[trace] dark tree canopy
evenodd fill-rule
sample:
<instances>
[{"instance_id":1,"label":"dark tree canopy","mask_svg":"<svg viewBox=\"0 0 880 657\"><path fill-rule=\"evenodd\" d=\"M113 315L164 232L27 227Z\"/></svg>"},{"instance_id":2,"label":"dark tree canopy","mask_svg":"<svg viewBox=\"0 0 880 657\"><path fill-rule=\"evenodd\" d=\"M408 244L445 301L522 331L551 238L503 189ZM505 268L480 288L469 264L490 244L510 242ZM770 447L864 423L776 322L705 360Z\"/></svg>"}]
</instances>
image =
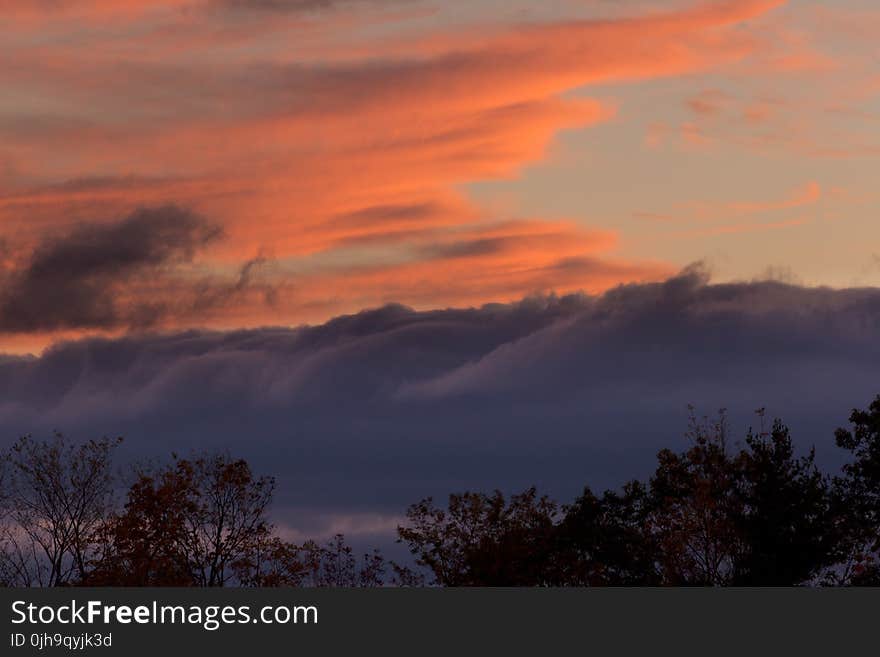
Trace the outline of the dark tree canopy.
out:
<instances>
[{"instance_id":1,"label":"dark tree canopy","mask_svg":"<svg viewBox=\"0 0 880 657\"><path fill-rule=\"evenodd\" d=\"M841 476L834 478L834 502L837 508L837 516L842 534L842 570L837 574L842 583L880 586L880 395L865 410L854 409L850 417L851 428L839 428L835 434L837 445L851 453L853 460L845 465Z\"/></svg>"},{"instance_id":2,"label":"dark tree canopy","mask_svg":"<svg viewBox=\"0 0 880 657\"><path fill-rule=\"evenodd\" d=\"M528 585L545 582L552 574L553 546L557 505L546 497L538 497L536 489L532 488L507 500L499 490L492 494L468 493L450 495L447 509L439 509L430 497L410 507L407 513L409 525L398 529L401 540L407 542L419 565L429 568L435 584L446 586L465 586Z\"/></svg>"},{"instance_id":3,"label":"dark tree canopy","mask_svg":"<svg viewBox=\"0 0 880 657\"><path fill-rule=\"evenodd\" d=\"M843 468L843 476L832 479L817 469L814 450L797 456L788 428L777 419L765 430L763 410L758 411L760 428L748 432L742 444L732 444L723 410L716 421L692 417L687 435L691 446L681 452L661 450L655 471L647 482L632 481L619 490L596 494L588 488L572 504L561 508L532 489L506 500L499 491L490 496L472 492L451 496L445 510L427 499L409 508L407 526L399 528L399 536L439 585L540 585L563 586L656 585L689 586L778 586L874 583L878 576L880 490L878 437L880 398L868 410L853 412L853 431L838 430L838 444L854 453L855 460Z\"/></svg>"}]
</instances>

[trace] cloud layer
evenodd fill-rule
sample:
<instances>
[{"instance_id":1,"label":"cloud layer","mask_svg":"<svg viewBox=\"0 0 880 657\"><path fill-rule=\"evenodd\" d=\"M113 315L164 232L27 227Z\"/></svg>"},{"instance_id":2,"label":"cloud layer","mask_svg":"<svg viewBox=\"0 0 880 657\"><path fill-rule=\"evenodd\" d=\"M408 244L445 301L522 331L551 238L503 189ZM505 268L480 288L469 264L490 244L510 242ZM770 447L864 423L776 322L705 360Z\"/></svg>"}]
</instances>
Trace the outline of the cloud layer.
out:
<instances>
[{"instance_id":1,"label":"cloud layer","mask_svg":"<svg viewBox=\"0 0 880 657\"><path fill-rule=\"evenodd\" d=\"M125 434L128 456L153 456L191 449L230 449L281 480L278 519L292 527L368 526L376 529L419 497L463 488L516 487L536 484L558 495L572 495L585 483L614 486L627 477L646 473L658 447L681 445L688 402L707 414L728 406L740 437L759 406L790 420L801 448L815 443L824 462L835 462L831 430L845 421L851 407L866 404L880 390L876 374L880 369L880 290L803 288L772 281L713 286L697 268L662 283L622 286L600 296L539 297L470 309L417 312L402 306L389 306L298 329L274 328L227 332L191 332L76 341L57 345L39 357L5 357L0 362L0 424L5 441L29 430L41 434L57 427L79 438L101 434Z\"/></svg>"}]
</instances>

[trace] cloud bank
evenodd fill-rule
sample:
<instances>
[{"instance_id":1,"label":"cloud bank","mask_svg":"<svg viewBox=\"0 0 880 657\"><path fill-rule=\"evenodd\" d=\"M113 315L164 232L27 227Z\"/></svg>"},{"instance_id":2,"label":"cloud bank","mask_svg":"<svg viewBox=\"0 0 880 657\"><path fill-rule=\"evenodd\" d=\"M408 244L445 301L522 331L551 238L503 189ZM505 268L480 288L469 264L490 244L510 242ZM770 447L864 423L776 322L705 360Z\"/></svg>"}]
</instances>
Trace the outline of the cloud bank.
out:
<instances>
[{"instance_id":1,"label":"cloud bank","mask_svg":"<svg viewBox=\"0 0 880 657\"><path fill-rule=\"evenodd\" d=\"M697 267L662 283L621 286L599 296L530 297L517 303L419 313L397 304L338 318L319 326L215 332L194 331L62 342L38 357L0 357L0 434L7 443L24 432L44 433L56 428L80 438L103 434L123 434L129 457L164 455L171 451L226 449L250 459L259 470L276 475L281 483L277 516L289 526L382 526L381 518L395 518L412 500L464 488L513 488L536 484L556 495L572 495L586 482L601 488L649 471L657 448L681 445L689 402L708 414L727 406L741 436L759 406L788 419L802 448L814 443L827 464L839 457L832 446L832 428L844 423L851 407L866 404L880 389L880 290L805 288L773 281L712 285Z\"/></svg>"}]
</instances>

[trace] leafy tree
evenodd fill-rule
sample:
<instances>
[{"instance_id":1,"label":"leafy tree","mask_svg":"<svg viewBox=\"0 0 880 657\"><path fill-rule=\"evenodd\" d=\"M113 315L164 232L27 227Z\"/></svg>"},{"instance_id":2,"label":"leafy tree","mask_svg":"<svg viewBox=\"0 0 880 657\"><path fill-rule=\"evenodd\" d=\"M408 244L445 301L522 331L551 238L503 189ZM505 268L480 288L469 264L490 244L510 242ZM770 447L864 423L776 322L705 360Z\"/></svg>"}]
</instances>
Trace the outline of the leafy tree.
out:
<instances>
[{"instance_id":1,"label":"leafy tree","mask_svg":"<svg viewBox=\"0 0 880 657\"><path fill-rule=\"evenodd\" d=\"M656 585L661 582L656 563L658 546L646 529L650 514L650 502L647 489L641 482L633 481L624 486L622 493L607 491L599 498L588 488L567 510L557 530L558 538L557 575L556 584L570 586Z\"/></svg>"},{"instance_id":2,"label":"leafy tree","mask_svg":"<svg viewBox=\"0 0 880 657\"><path fill-rule=\"evenodd\" d=\"M232 565L237 581L244 587L302 587L308 575L308 567L303 558L301 547L276 536L270 536L262 540L248 554L237 560Z\"/></svg>"},{"instance_id":3,"label":"leafy tree","mask_svg":"<svg viewBox=\"0 0 880 657\"><path fill-rule=\"evenodd\" d=\"M742 548L735 562L732 584L750 586L788 586L811 582L833 561L833 523L828 482L815 465L815 451L811 450L806 456L796 458L788 428L777 419L769 432L749 433L746 439L747 449L742 450L734 462L736 501L733 520ZM759 413L763 423L763 408Z\"/></svg>"},{"instance_id":4,"label":"leafy tree","mask_svg":"<svg viewBox=\"0 0 880 657\"><path fill-rule=\"evenodd\" d=\"M187 543L186 547L195 581L202 586L223 586L232 576L231 564L246 555L270 533L271 527L266 515L276 483L272 477L254 477L247 462L241 459L235 460L225 456L215 455L177 462L177 470L192 481L192 511L185 514Z\"/></svg>"},{"instance_id":5,"label":"leafy tree","mask_svg":"<svg viewBox=\"0 0 880 657\"><path fill-rule=\"evenodd\" d=\"M359 562L355 557L353 550L346 542L343 534L337 534L322 546L313 541L306 542L302 548L309 574L305 584L318 587L377 587L383 585L387 566L385 560L378 551L365 554Z\"/></svg>"},{"instance_id":6,"label":"leafy tree","mask_svg":"<svg viewBox=\"0 0 880 657\"><path fill-rule=\"evenodd\" d=\"M271 587L298 587L302 586L346 588L363 587L376 587L384 585L387 563L378 551L366 554L359 562L342 534L338 534L323 545L310 540L300 546L284 541L277 537L270 537L249 559L241 560L235 564L239 582L246 586Z\"/></svg>"},{"instance_id":7,"label":"leafy tree","mask_svg":"<svg viewBox=\"0 0 880 657\"><path fill-rule=\"evenodd\" d=\"M234 580L237 563L253 558L253 553L264 545L272 530L266 514L275 486L271 477L255 477L246 461L221 455L185 459L175 459L171 465L155 473L141 473L129 492L123 513L109 520L105 532L107 548L95 570L94 579L156 585L222 586Z\"/></svg>"},{"instance_id":8,"label":"leafy tree","mask_svg":"<svg viewBox=\"0 0 880 657\"><path fill-rule=\"evenodd\" d=\"M726 417L722 410L717 420L698 421L692 410L688 435L692 446L680 455L664 449L658 455L658 466L650 481L651 511L648 519L647 528L657 549L658 565L664 584L718 586L729 584L734 574L736 560L743 548L734 520L737 502L734 485L736 474L728 448L728 433Z\"/></svg>"},{"instance_id":9,"label":"leafy tree","mask_svg":"<svg viewBox=\"0 0 880 657\"><path fill-rule=\"evenodd\" d=\"M837 428L835 435L837 445L851 453L854 459L843 467L842 476L834 478L834 501L839 528L842 534L840 551L842 559L838 569L831 575L834 582L844 584L880 586L880 394L866 410L854 409L850 417L851 428Z\"/></svg>"},{"instance_id":10,"label":"leafy tree","mask_svg":"<svg viewBox=\"0 0 880 657\"><path fill-rule=\"evenodd\" d=\"M140 473L128 492L126 504L122 513L107 520L102 533L104 548L84 583L93 585L158 586L191 586L195 584L188 552L188 519L198 512L190 467L167 468L155 474Z\"/></svg>"},{"instance_id":11,"label":"leafy tree","mask_svg":"<svg viewBox=\"0 0 880 657\"><path fill-rule=\"evenodd\" d=\"M835 543L829 483L816 466L814 451L797 458L788 428L775 419L769 432L764 430L764 410L760 410L761 429L757 434L749 430L744 447L737 452L730 450L726 419L723 410L718 419L697 421L692 412L689 433L693 445L681 455L665 450L658 455L658 466L650 486L653 507L649 523L666 583L676 585L704 585L791 586L815 581L834 559Z\"/></svg>"},{"instance_id":12,"label":"leafy tree","mask_svg":"<svg viewBox=\"0 0 880 657\"><path fill-rule=\"evenodd\" d=\"M428 568L435 584L446 586L507 586L545 584L553 580L552 547L555 537L555 521L558 511L556 503L545 497L538 497L536 490L531 488L507 500L499 490L490 495L469 492L450 495L447 509L436 508L431 497L411 506L407 513L409 525L397 528L400 541L407 543L418 564Z\"/></svg>"}]
</instances>

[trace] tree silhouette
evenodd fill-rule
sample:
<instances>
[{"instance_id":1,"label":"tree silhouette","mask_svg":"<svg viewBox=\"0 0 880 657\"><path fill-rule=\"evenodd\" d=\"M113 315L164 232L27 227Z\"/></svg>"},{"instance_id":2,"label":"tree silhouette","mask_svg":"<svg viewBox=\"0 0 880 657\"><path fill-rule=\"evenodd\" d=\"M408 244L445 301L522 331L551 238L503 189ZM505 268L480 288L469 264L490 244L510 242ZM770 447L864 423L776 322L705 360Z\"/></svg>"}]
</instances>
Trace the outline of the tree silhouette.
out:
<instances>
[{"instance_id":1,"label":"tree silhouette","mask_svg":"<svg viewBox=\"0 0 880 657\"><path fill-rule=\"evenodd\" d=\"M552 575L552 542L555 538L556 503L545 497L538 497L533 487L507 500L499 490L490 495L469 492L450 495L447 509L437 508L429 497L411 506L406 513L410 525L397 528L400 541L407 543L418 564L428 568L432 575L434 584L447 586L504 585L531 585L537 583L548 583Z\"/></svg>"},{"instance_id":2,"label":"tree silhouette","mask_svg":"<svg viewBox=\"0 0 880 657\"><path fill-rule=\"evenodd\" d=\"M880 585L880 395L864 410L853 410L849 427L835 431L836 444L852 456L836 477L823 474L816 465L814 449L798 456L787 426L775 419L767 431L762 408L757 431L749 430L742 443L732 442L724 410L714 419L690 417L684 451L660 450L653 474L645 481L632 480L619 490L596 494L588 487L570 504L564 506L530 488L518 494L467 492L450 495L444 508L427 498L410 506L397 538L412 552L414 565L387 561L377 550L358 557L340 533L325 541L288 542L276 534L267 516L275 485L274 478L255 475L246 461L221 454L173 458L164 465L137 468L121 507L115 506L112 455L120 440L103 439L74 445L59 434L44 442L26 436L13 445L0 461L0 584L9 586L64 585L324 587L435 586L705 586Z\"/></svg>"},{"instance_id":3,"label":"tree silhouette","mask_svg":"<svg viewBox=\"0 0 880 657\"><path fill-rule=\"evenodd\" d=\"M650 518L651 507L647 489L641 482L634 481L625 485L621 493L607 491L599 498L588 488L568 507L558 530L557 578L554 584L567 586L656 585L662 581L657 564L658 545L646 528Z\"/></svg>"},{"instance_id":4,"label":"tree silhouette","mask_svg":"<svg viewBox=\"0 0 880 657\"><path fill-rule=\"evenodd\" d=\"M735 562L731 583L735 585L789 586L813 581L834 560L833 521L828 482L815 465L815 451L811 450L806 456L796 459L788 428L777 419L769 432L749 433L746 439L747 446L735 460L735 500L733 521L742 548Z\"/></svg>"},{"instance_id":5,"label":"tree silhouette","mask_svg":"<svg viewBox=\"0 0 880 657\"><path fill-rule=\"evenodd\" d=\"M492 495L471 492L452 496L445 510L427 499L409 508L407 526L398 528L399 539L407 543L418 564L429 569L435 584L447 586L500 585L604 586L621 585L722 586L732 585L775 586L817 583L833 566L841 551L838 515L857 507L834 503L828 479L816 468L814 450L797 457L788 428L778 420L765 432L763 411L759 411L760 430L749 432L739 450L732 448L724 410L715 420L697 419L692 410L687 435L691 446L679 453L666 449L659 452L656 470L647 482L631 481L619 492L607 491L599 497L588 488L560 516L556 503L530 489L507 500L498 490ZM877 483L866 475L864 449L859 461L845 470L853 477L859 472L857 484L837 486L864 500L877 500L861 492ZM877 550L876 516L861 516L865 527L850 530ZM876 557L859 555L860 581L871 581L866 564Z\"/></svg>"},{"instance_id":6,"label":"tree silhouette","mask_svg":"<svg viewBox=\"0 0 880 657\"><path fill-rule=\"evenodd\" d=\"M842 560L841 567L832 576L837 582L847 584L880 586L880 395L878 395L866 410L854 409L850 417L851 429L840 428L834 433L837 445L851 453L855 460L843 466L843 475L835 478L833 503L837 511L838 526L842 534L840 549Z\"/></svg>"},{"instance_id":7,"label":"tree silhouette","mask_svg":"<svg viewBox=\"0 0 880 657\"><path fill-rule=\"evenodd\" d=\"M658 549L657 555L663 582L675 585L725 585L730 583L734 572L736 557L744 550L734 522L737 502L734 485L736 474L728 448L728 430L725 413L721 411L717 420L698 421L692 411L688 434L692 446L680 455L665 449L658 454L658 466L650 481L651 510L646 527Z\"/></svg>"},{"instance_id":8,"label":"tree silhouette","mask_svg":"<svg viewBox=\"0 0 880 657\"><path fill-rule=\"evenodd\" d=\"M185 514L187 551L196 582L203 586L223 586L232 576L230 565L247 554L272 531L266 515L275 484L272 477L254 477L246 461L216 455L202 457L189 461L178 461L177 470L192 481L191 492L192 510Z\"/></svg>"},{"instance_id":9,"label":"tree silhouette","mask_svg":"<svg viewBox=\"0 0 880 657\"><path fill-rule=\"evenodd\" d=\"M388 564L378 551L367 554L359 561L341 533L335 535L323 545L311 540L300 546L272 536L246 558L238 561L235 565L237 580L244 586L267 587L378 587L384 584Z\"/></svg>"},{"instance_id":10,"label":"tree silhouette","mask_svg":"<svg viewBox=\"0 0 880 657\"><path fill-rule=\"evenodd\" d=\"M96 581L121 581L142 585L171 585L224 586L235 576L235 563L250 558L270 534L271 526L266 515L274 487L274 480L269 477L254 477L247 462L220 455L175 460L172 464L156 473L141 473L129 491L124 513L110 519L105 530L107 547L91 578Z\"/></svg>"},{"instance_id":11,"label":"tree silhouette","mask_svg":"<svg viewBox=\"0 0 880 657\"><path fill-rule=\"evenodd\" d=\"M122 439L91 440L79 445L72 444L59 432L50 440L36 440L30 436L23 437L12 446L3 460L3 467L0 522L0 570L7 585L34 586L59 586L82 580L86 574L88 564L101 545L100 530L112 507L112 489L111 454Z\"/></svg>"},{"instance_id":12,"label":"tree silhouette","mask_svg":"<svg viewBox=\"0 0 880 657\"><path fill-rule=\"evenodd\" d=\"M198 513L190 467L174 467L154 474L140 473L129 490L123 513L108 519L103 529L104 549L84 583L92 585L159 586L191 586L197 583L193 575L190 558L187 519Z\"/></svg>"}]
</instances>

